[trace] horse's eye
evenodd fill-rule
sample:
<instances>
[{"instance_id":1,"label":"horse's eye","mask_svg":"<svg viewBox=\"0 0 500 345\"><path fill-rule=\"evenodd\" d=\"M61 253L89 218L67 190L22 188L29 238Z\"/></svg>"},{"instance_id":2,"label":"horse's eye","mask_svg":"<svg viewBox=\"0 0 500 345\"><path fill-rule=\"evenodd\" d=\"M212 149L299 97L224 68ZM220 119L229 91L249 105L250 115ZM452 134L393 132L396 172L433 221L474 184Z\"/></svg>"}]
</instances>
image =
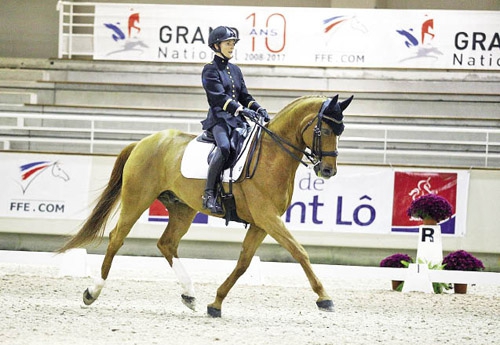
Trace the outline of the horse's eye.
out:
<instances>
[{"instance_id":1,"label":"horse's eye","mask_svg":"<svg viewBox=\"0 0 500 345\"><path fill-rule=\"evenodd\" d=\"M328 136L332 134L332 130L327 128L322 128L322 135Z\"/></svg>"}]
</instances>

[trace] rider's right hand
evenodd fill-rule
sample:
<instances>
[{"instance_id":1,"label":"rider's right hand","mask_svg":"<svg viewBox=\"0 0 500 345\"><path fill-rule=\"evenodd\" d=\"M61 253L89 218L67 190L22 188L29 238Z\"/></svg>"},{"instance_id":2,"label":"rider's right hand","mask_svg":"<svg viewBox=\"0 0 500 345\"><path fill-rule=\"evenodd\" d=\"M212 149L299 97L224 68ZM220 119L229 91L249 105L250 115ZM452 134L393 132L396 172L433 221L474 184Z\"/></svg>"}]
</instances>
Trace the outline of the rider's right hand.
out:
<instances>
[{"instance_id":1,"label":"rider's right hand","mask_svg":"<svg viewBox=\"0 0 500 345\"><path fill-rule=\"evenodd\" d=\"M250 109L246 108L245 108L240 111L241 115L242 114L246 117L252 120L253 121L258 121L258 113Z\"/></svg>"}]
</instances>

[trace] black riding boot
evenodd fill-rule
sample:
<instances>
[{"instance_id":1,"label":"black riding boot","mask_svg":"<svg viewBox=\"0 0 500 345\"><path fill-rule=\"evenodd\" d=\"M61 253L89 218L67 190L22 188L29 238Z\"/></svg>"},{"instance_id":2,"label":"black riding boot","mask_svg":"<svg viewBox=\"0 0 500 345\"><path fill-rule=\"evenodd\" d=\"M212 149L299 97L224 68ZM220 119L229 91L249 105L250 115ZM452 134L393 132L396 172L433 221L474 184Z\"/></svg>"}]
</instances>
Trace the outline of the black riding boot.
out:
<instances>
[{"instance_id":1,"label":"black riding boot","mask_svg":"<svg viewBox=\"0 0 500 345\"><path fill-rule=\"evenodd\" d=\"M203 197L203 208L210 210L212 214L216 214L220 215L224 214L224 212L221 204L217 201L215 188L221 174L225 161L224 157L218 148L215 152L210 162L209 166L207 179L206 184L205 193Z\"/></svg>"}]
</instances>

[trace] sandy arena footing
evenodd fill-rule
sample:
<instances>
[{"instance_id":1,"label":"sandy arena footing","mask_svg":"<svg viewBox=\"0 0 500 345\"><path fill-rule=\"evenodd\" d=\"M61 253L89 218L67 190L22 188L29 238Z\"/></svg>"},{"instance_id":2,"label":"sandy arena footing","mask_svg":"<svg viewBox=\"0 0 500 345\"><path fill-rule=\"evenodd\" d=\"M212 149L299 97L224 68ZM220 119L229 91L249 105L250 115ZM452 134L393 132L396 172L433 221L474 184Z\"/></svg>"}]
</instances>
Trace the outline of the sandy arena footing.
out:
<instances>
[{"instance_id":1,"label":"sandy arena footing","mask_svg":"<svg viewBox=\"0 0 500 345\"><path fill-rule=\"evenodd\" d=\"M85 255L85 272L69 272L62 258L49 253L16 252L0 251L0 344L18 345L25 344L178 344L189 345L226 344L230 345L305 344L497 344L500 337L500 284L470 286L466 295L447 293L438 295L415 292L403 293L391 291L391 281L369 268L321 265L312 265L335 302L335 312L327 313L317 310L315 302L316 298L298 264L260 262L257 258L240 282L232 289L223 305L222 318L215 319L206 315L206 305L213 301L218 286L222 283L234 266L235 261L184 259L183 261L195 284L199 308L194 313L181 303L181 287L165 259L116 256L109 278L98 300L92 306L83 306L82 293L94 280L86 275L96 276L102 260L102 255Z\"/></svg>"}]
</instances>

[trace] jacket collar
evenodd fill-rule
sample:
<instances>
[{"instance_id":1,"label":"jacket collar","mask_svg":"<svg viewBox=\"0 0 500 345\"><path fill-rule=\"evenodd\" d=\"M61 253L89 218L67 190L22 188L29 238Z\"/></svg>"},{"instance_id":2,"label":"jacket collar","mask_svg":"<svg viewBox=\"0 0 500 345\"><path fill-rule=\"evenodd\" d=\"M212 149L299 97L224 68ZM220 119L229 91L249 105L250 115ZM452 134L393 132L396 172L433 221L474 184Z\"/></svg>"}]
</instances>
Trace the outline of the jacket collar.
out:
<instances>
[{"instance_id":1,"label":"jacket collar","mask_svg":"<svg viewBox=\"0 0 500 345\"><path fill-rule=\"evenodd\" d=\"M215 55L214 58L214 60L219 67L223 67L224 68L226 67L228 63L228 59L223 58L217 55Z\"/></svg>"}]
</instances>

